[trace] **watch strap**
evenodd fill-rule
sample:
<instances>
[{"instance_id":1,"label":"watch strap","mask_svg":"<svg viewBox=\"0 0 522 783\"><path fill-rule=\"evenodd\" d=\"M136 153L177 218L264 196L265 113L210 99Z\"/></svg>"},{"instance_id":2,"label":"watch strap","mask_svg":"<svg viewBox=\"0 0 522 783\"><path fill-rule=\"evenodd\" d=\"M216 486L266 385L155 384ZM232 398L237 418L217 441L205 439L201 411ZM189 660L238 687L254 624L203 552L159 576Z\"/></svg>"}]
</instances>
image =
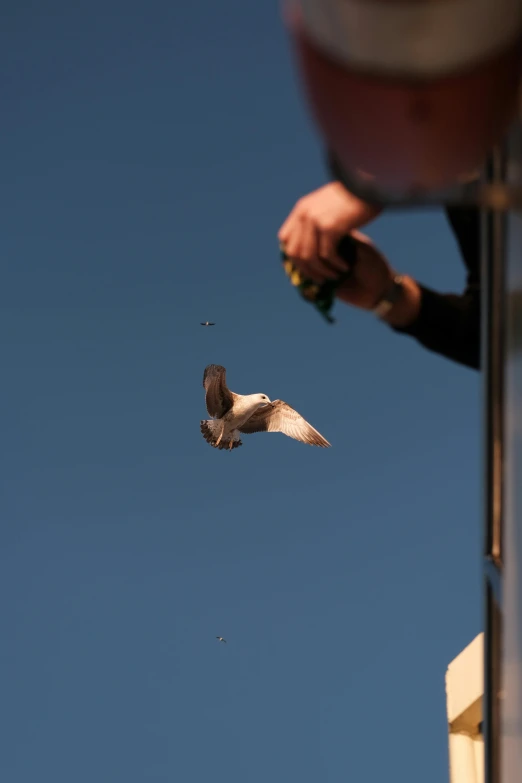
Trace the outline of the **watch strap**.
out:
<instances>
[{"instance_id":1,"label":"watch strap","mask_svg":"<svg viewBox=\"0 0 522 783\"><path fill-rule=\"evenodd\" d=\"M402 287L403 275L395 275L391 282L389 287L384 295L374 307L372 311L373 314L382 319L387 315L402 294Z\"/></svg>"}]
</instances>

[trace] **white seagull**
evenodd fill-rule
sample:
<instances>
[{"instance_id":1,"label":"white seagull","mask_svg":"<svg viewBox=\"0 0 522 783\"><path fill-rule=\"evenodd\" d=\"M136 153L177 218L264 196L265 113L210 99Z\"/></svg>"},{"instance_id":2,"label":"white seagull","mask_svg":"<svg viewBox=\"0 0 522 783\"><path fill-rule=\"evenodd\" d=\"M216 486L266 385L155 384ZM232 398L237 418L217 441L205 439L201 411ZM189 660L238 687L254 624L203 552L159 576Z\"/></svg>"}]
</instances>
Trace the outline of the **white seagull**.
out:
<instances>
[{"instance_id":1,"label":"white seagull","mask_svg":"<svg viewBox=\"0 0 522 783\"><path fill-rule=\"evenodd\" d=\"M230 391L226 384L226 371L223 366L211 364L204 369L203 386L206 392L206 404L207 410L212 419L201 421L200 429L206 441L215 448L231 450L242 445L240 434L248 434L258 432L280 432L301 442L321 447L328 447L332 445L298 413L282 400L271 401L265 394L240 395Z\"/></svg>"},{"instance_id":2,"label":"white seagull","mask_svg":"<svg viewBox=\"0 0 522 783\"><path fill-rule=\"evenodd\" d=\"M217 636L216 639L221 642L226 643L226 641L223 637L219 636Z\"/></svg>"}]
</instances>

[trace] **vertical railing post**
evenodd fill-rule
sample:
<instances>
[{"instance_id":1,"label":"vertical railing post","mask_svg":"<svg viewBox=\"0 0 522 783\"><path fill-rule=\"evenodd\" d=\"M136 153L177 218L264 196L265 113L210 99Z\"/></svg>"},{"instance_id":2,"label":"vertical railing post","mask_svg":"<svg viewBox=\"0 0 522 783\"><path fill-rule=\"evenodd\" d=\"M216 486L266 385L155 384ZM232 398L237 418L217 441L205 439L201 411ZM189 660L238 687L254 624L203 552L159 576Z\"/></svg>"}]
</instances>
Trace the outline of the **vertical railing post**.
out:
<instances>
[{"instance_id":1,"label":"vertical railing post","mask_svg":"<svg viewBox=\"0 0 522 783\"><path fill-rule=\"evenodd\" d=\"M504 211L482 210L481 306L482 316L481 328L482 360L485 417L484 448L484 520L485 645L484 650L484 719L485 783L501 783L500 749L501 745L500 704L501 685L502 593L503 534L504 418L505 329L505 240L506 220ZM506 175L506 148L497 148L486 165L485 178L488 184L504 182Z\"/></svg>"},{"instance_id":2,"label":"vertical railing post","mask_svg":"<svg viewBox=\"0 0 522 783\"><path fill-rule=\"evenodd\" d=\"M501 656L500 734L501 738L500 769L500 783L519 783L522 779L522 197L522 123L518 122L510 135L507 147L507 181L512 191L511 210L506 213L505 244L505 294L503 304L505 324L503 413L504 417L503 449L504 453L504 474L502 524L501 539L502 543Z\"/></svg>"}]
</instances>

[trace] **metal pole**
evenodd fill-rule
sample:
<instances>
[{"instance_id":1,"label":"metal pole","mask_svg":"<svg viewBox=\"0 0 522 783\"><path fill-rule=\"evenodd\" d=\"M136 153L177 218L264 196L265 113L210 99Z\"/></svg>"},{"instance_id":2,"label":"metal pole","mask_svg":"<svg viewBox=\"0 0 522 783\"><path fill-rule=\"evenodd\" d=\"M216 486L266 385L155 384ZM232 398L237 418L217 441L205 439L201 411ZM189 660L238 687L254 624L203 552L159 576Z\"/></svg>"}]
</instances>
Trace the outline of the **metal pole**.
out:
<instances>
[{"instance_id":1,"label":"metal pole","mask_svg":"<svg viewBox=\"0 0 522 783\"><path fill-rule=\"evenodd\" d=\"M514 207L506 215L505 244L505 292L503 307L505 324L504 385L503 403L504 417L503 447L504 453L504 477L501 539L502 543L501 650L501 693L499 697L500 729L501 740L500 757L501 783L519 783L522 778L522 211ZM522 182L522 123L518 123L507 141L507 180L511 185ZM491 700L496 695L491 685Z\"/></svg>"},{"instance_id":2,"label":"metal pole","mask_svg":"<svg viewBox=\"0 0 522 783\"><path fill-rule=\"evenodd\" d=\"M505 243L506 217L503 211L488 209L481 212L482 246L481 272L482 310L482 364L484 384L485 432L484 452L485 482L484 569L485 597L484 723L485 783L501 783L500 745L501 741L500 707L501 677L502 601L503 528L504 411L505 325ZM506 176L506 148L497 148L487 163L485 174L486 184L491 185L504 184Z\"/></svg>"}]
</instances>

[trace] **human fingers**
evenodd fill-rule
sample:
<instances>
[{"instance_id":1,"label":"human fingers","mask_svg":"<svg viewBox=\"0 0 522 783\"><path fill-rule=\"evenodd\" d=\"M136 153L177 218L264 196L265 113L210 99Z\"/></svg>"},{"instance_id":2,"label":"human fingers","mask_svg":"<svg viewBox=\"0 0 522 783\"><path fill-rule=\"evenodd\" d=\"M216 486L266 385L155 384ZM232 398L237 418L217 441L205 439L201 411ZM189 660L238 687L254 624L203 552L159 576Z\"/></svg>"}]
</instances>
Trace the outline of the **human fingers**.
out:
<instances>
[{"instance_id":1,"label":"human fingers","mask_svg":"<svg viewBox=\"0 0 522 783\"><path fill-rule=\"evenodd\" d=\"M314 222L301 212L295 212L287 220L279 232L278 237L284 248L285 254L289 257L302 274L319 283L324 282L325 279L335 279L338 275L338 271L329 264L328 260L319 256L319 246L320 234Z\"/></svg>"},{"instance_id":2,"label":"human fingers","mask_svg":"<svg viewBox=\"0 0 522 783\"><path fill-rule=\"evenodd\" d=\"M304 279L309 279L318 284L323 284L326 280L335 279L338 275L338 273L333 271L323 260L318 259L313 263L310 262L301 258L293 257L288 256L294 268L299 271Z\"/></svg>"},{"instance_id":3,"label":"human fingers","mask_svg":"<svg viewBox=\"0 0 522 783\"><path fill-rule=\"evenodd\" d=\"M329 231L321 231L319 234L319 254L320 258L326 261L330 267L334 269L337 274L344 273L348 270L348 263L339 255L338 248L339 242L341 238L337 232Z\"/></svg>"},{"instance_id":4,"label":"human fingers","mask_svg":"<svg viewBox=\"0 0 522 783\"><path fill-rule=\"evenodd\" d=\"M293 242L287 246L287 252L294 258L298 259L307 264L314 266L318 260L318 233L313 223L302 216L294 225L293 236Z\"/></svg>"}]
</instances>

